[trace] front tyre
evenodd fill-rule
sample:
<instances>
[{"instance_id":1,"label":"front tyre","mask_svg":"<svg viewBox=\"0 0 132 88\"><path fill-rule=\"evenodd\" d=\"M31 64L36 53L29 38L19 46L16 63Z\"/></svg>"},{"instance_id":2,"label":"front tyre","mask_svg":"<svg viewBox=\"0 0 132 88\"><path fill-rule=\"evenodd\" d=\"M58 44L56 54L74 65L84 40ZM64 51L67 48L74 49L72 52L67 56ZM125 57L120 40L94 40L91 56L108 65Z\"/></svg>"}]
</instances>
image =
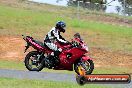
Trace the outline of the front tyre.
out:
<instances>
[{"instance_id":1,"label":"front tyre","mask_svg":"<svg viewBox=\"0 0 132 88\"><path fill-rule=\"evenodd\" d=\"M80 85L84 85L86 82L86 80L84 76L77 75L76 78L77 83Z\"/></svg>"},{"instance_id":2,"label":"front tyre","mask_svg":"<svg viewBox=\"0 0 132 88\"><path fill-rule=\"evenodd\" d=\"M25 64L26 68L30 71L41 71L43 68L43 64L41 59L39 59L37 58L41 55L36 51L32 51L28 53L25 58Z\"/></svg>"},{"instance_id":3,"label":"front tyre","mask_svg":"<svg viewBox=\"0 0 132 88\"><path fill-rule=\"evenodd\" d=\"M76 73L79 75L80 75L80 70L79 72L80 67L84 69L83 70L85 73L85 75L91 74L92 73L94 68L94 64L92 60L88 60L86 61L82 61L84 62L80 61L77 63L76 63L74 68Z\"/></svg>"}]
</instances>

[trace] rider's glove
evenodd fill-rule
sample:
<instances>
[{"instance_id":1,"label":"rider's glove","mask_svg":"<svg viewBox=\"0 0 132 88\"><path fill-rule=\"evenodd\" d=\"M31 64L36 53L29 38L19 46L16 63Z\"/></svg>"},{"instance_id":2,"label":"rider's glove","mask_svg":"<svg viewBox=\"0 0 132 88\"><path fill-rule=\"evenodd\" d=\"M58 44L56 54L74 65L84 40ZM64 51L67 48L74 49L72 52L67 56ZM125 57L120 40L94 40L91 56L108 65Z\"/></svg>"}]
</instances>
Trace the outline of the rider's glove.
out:
<instances>
[{"instance_id":1,"label":"rider's glove","mask_svg":"<svg viewBox=\"0 0 132 88\"><path fill-rule=\"evenodd\" d=\"M71 44L71 42L67 41L66 44Z\"/></svg>"}]
</instances>

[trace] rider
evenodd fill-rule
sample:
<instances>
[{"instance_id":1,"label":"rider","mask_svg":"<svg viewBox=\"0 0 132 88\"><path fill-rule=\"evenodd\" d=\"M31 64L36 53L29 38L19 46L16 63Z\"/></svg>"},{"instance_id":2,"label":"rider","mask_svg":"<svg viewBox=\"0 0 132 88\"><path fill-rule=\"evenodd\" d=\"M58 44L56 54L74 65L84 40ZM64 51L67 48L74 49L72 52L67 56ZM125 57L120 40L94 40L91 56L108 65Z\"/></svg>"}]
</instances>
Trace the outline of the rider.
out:
<instances>
[{"instance_id":1,"label":"rider","mask_svg":"<svg viewBox=\"0 0 132 88\"><path fill-rule=\"evenodd\" d=\"M55 43L56 41L62 44L69 44L69 42L64 39L60 34L60 32L66 33L65 32L66 28L65 30L66 25L65 22L61 21L59 21L55 24L57 25L51 29L46 36L44 40L44 44L50 49L54 51L51 53L52 54L47 57L48 59L54 57L58 56L57 57L58 60L59 58L58 57L59 55L62 51L62 49L58 47ZM50 61L47 63L50 64Z\"/></svg>"}]
</instances>

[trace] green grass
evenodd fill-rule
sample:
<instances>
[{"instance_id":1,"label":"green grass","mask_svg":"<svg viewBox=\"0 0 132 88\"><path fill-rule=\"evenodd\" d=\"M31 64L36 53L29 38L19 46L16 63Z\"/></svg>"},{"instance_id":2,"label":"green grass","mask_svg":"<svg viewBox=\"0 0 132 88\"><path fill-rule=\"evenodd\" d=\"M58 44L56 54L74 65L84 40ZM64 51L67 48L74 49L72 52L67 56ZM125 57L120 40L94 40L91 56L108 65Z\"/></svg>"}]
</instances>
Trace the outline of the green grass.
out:
<instances>
[{"instance_id":1,"label":"green grass","mask_svg":"<svg viewBox=\"0 0 132 88\"><path fill-rule=\"evenodd\" d=\"M22 62L12 61L0 60L0 69L10 69L15 70L13 69L20 70L26 70L25 67L24 63Z\"/></svg>"},{"instance_id":2,"label":"green grass","mask_svg":"<svg viewBox=\"0 0 132 88\"><path fill-rule=\"evenodd\" d=\"M131 73L132 71L131 69L125 67L117 66L114 66L110 67L99 67L98 69L98 67L94 69L93 73L91 74L116 74L127 73ZM23 62L11 61L0 60L0 69L4 69L17 70L24 70L28 71L25 66ZM75 72L74 71L60 70L54 70L45 68L41 71L44 72L49 72L60 73L71 74L75 74Z\"/></svg>"},{"instance_id":3,"label":"green grass","mask_svg":"<svg viewBox=\"0 0 132 88\"><path fill-rule=\"evenodd\" d=\"M24 62L19 62L21 61L17 62L19 61L12 61L0 60L0 69L4 69L17 70L27 70L25 66ZM50 70L46 68L45 68L41 71L45 72L49 72L62 73L67 73L65 74L69 73L67 74L71 73L69 74L75 73L72 71L68 71L64 70L58 71L60 70L51 70L50 68Z\"/></svg>"},{"instance_id":4,"label":"green grass","mask_svg":"<svg viewBox=\"0 0 132 88\"><path fill-rule=\"evenodd\" d=\"M110 67L105 67L95 68L92 74L131 74L132 70L129 69L129 67L117 66L112 66Z\"/></svg>"},{"instance_id":5,"label":"green grass","mask_svg":"<svg viewBox=\"0 0 132 88\"><path fill-rule=\"evenodd\" d=\"M125 34L125 36L129 34L129 35L132 34L132 29L130 28L118 26L115 25L115 26L107 24L97 22L93 21L85 21L74 19L68 18L64 16L65 17L61 17L61 13L59 17L58 15L60 14L49 12L32 10L28 10L20 8L15 8L1 5L0 8L1 13L0 14L0 20L1 18L0 23L1 23L0 26L1 26L0 28L13 30L17 32L17 33L22 32L27 30L31 31L29 30L33 31L37 30L42 27L43 28L48 29L46 28L52 25L54 25L55 22L59 20L65 20L67 23L69 27L67 28L82 29L96 31L107 33L113 33L111 34L117 33L120 35ZM119 34L120 31L121 34ZM127 31L124 31L125 30Z\"/></svg>"},{"instance_id":6,"label":"green grass","mask_svg":"<svg viewBox=\"0 0 132 88\"><path fill-rule=\"evenodd\" d=\"M24 79L20 79L6 78L0 78L0 88L53 88L51 87L58 88L83 88L81 87L86 88L112 88L110 87L101 85L100 83L100 85L98 84L99 85L95 84L87 84L83 86L81 86L75 83L65 82L61 82L49 81L35 80Z\"/></svg>"}]
</instances>

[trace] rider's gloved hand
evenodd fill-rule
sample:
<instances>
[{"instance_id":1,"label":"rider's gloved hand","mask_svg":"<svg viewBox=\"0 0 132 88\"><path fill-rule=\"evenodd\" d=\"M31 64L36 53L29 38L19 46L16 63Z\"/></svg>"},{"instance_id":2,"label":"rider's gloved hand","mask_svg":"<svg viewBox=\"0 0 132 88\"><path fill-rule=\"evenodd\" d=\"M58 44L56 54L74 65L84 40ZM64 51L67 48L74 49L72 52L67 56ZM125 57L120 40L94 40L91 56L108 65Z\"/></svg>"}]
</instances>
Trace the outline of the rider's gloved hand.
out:
<instances>
[{"instance_id":1,"label":"rider's gloved hand","mask_svg":"<svg viewBox=\"0 0 132 88\"><path fill-rule=\"evenodd\" d=\"M67 41L66 44L71 44L71 42Z\"/></svg>"}]
</instances>

